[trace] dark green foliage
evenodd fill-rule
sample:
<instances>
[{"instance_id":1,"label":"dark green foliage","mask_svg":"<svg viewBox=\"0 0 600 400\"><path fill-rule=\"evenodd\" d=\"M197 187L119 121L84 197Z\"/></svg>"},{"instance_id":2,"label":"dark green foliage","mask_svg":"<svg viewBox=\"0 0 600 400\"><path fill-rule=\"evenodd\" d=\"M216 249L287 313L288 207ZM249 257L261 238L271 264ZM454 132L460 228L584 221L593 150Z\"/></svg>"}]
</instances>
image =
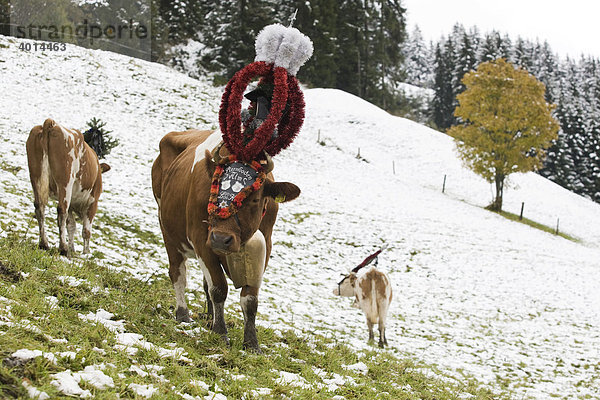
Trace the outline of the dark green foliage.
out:
<instances>
[{"instance_id":1,"label":"dark green foliage","mask_svg":"<svg viewBox=\"0 0 600 400\"><path fill-rule=\"evenodd\" d=\"M93 118L87 122L88 128L84 133L84 138L86 142L96 153L99 159L103 158L111 152L111 150L119 144L118 140L110 136L111 132L104 129L106 123L96 118Z\"/></svg>"},{"instance_id":2,"label":"dark green foliage","mask_svg":"<svg viewBox=\"0 0 600 400\"><path fill-rule=\"evenodd\" d=\"M198 71L186 71L194 76L200 70L212 72L216 83L222 84L229 80L237 70L253 61L255 55L254 42L256 36L264 26L277 22L287 26L296 8L297 15L293 25L312 39L314 46L313 56L300 70L298 77L303 83L313 86L338 88L360 96L385 108L393 108L396 104L394 85L402 75L401 65L403 56L400 50L405 37L404 10L398 0L295 0L281 3L273 0L239 0L228 2L208 0L197 6L202 11L185 13L185 23L178 11L192 7L187 0L162 0L159 7L161 18L167 28L170 46L187 43L188 38L199 43L194 55L178 46L172 48L170 62L185 71L183 64L196 61ZM187 26L194 26L196 31L190 31Z\"/></svg>"},{"instance_id":3,"label":"dark green foliage","mask_svg":"<svg viewBox=\"0 0 600 400\"><path fill-rule=\"evenodd\" d=\"M454 118L453 112L455 107L456 95L453 84L453 72L455 68L454 61L452 56L454 48L451 40L448 40L443 46L439 44L436 46L435 55L434 97L432 101L432 114L433 122L438 129L443 130L447 129L453 124Z\"/></svg>"},{"instance_id":4,"label":"dark green foliage","mask_svg":"<svg viewBox=\"0 0 600 400\"><path fill-rule=\"evenodd\" d=\"M200 60L203 67L210 72L215 72L220 79L219 83L225 82L231 78L234 73L253 60L255 55L254 46L255 39L259 32L264 26L275 22L274 8L268 1L252 0L238 0L229 2L211 1L206 3L214 3L208 10L202 27L199 34L205 47Z\"/></svg>"},{"instance_id":5,"label":"dark green foliage","mask_svg":"<svg viewBox=\"0 0 600 400\"><path fill-rule=\"evenodd\" d=\"M339 65L339 61L335 56L337 49L337 27L339 15L337 11L337 0L319 0L311 2L309 7L305 2L294 2L298 10L297 18L293 25L305 34L310 37L313 42L314 50L313 56L308 61L299 71L298 77L301 81L309 83L314 86L323 87L336 87L336 77ZM287 25L286 14L280 14L280 18Z\"/></svg>"},{"instance_id":6,"label":"dark green foliage","mask_svg":"<svg viewBox=\"0 0 600 400\"><path fill-rule=\"evenodd\" d=\"M600 85L600 71L598 71L598 61L590 58L583 58L577 63L567 59L560 74L558 94L558 106L556 112L556 116L562 126L558 139L549 150L544 169L540 173L558 184L574 192L600 202L600 126L597 119L600 114L600 98L597 93Z\"/></svg>"},{"instance_id":7,"label":"dark green foliage","mask_svg":"<svg viewBox=\"0 0 600 400\"><path fill-rule=\"evenodd\" d=\"M10 19L10 4L9 0L0 0L0 34L5 35L10 35L10 25L9 27Z\"/></svg>"}]
</instances>

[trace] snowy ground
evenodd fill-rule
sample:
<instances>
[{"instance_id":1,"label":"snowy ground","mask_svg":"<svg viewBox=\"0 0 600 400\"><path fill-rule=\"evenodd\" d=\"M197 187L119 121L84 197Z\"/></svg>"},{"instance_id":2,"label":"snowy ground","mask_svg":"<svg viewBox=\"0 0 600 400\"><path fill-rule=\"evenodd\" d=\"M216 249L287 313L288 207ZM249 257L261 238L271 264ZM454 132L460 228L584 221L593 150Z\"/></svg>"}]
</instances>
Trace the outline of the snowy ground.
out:
<instances>
[{"instance_id":1,"label":"snowy ground","mask_svg":"<svg viewBox=\"0 0 600 400\"><path fill-rule=\"evenodd\" d=\"M366 347L366 325L359 311L350 307L350 300L337 298L330 293L342 274L384 243L390 246L380 257L379 268L388 272L394 284L394 299L388 323L389 351L423 360L454 376L473 375L495 387L506 385L522 397L600 397L600 206L568 192L534 173L515 176L505 198L505 209L517 214L525 201L525 217L554 227L559 217L561 230L580 239L577 243L505 219L482 209L491 201L491 186L460 166L450 137L417 124L391 115L349 94L329 89L306 89L307 116L303 130L291 147L276 157L276 178L294 182L304 191L298 200L282 205L273 239L275 244L262 292L259 318L261 325L319 333L344 341L359 349ZM91 117L101 118L122 144L106 160L113 168L106 176L91 250L106 263L141 277L166 272L164 248L153 239L160 233L150 186L150 166L156 155L160 138L167 132L191 127L215 128L221 90L158 65L105 52L70 47L66 52L21 52L17 41L0 35L0 76L3 93L0 103L0 222L10 223L36 237L24 146L28 131L49 116L70 127L82 128ZM200 270L191 269L192 286L201 283ZM56 244L56 230L50 213L50 241ZM445 174L447 178L445 195L440 192ZM133 235L131 227L148 235ZM231 304L238 292L231 290Z\"/></svg>"}]
</instances>

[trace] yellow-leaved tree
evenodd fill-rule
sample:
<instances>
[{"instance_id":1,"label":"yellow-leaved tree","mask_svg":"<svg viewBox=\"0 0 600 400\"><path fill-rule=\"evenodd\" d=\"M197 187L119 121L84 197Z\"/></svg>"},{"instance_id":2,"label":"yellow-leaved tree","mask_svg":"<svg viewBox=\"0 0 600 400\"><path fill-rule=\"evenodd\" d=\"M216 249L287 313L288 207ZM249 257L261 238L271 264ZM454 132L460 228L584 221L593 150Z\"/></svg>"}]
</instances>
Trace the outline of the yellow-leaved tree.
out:
<instances>
[{"instance_id":1,"label":"yellow-leaved tree","mask_svg":"<svg viewBox=\"0 0 600 400\"><path fill-rule=\"evenodd\" d=\"M495 200L486 208L501 212L505 179L512 173L532 171L541 167L545 156L545 150L557 136L559 124L551 115L554 105L548 104L544 99L545 86L525 70L515 67L504 59L481 63L477 69L466 74L461 81L467 89L457 96L459 104L455 110L455 116L459 117L460 124L450 128L447 133L455 139L459 155L465 165L491 183L495 183L496 192Z\"/></svg>"}]
</instances>

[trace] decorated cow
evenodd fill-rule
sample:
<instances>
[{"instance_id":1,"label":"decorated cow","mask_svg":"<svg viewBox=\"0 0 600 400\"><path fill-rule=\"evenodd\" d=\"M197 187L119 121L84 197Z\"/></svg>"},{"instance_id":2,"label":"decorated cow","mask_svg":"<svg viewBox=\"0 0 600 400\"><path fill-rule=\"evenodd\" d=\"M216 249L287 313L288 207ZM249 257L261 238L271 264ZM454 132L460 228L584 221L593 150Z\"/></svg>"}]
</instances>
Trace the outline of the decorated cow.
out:
<instances>
[{"instance_id":1,"label":"decorated cow","mask_svg":"<svg viewBox=\"0 0 600 400\"><path fill-rule=\"evenodd\" d=\"M241 288L240 301L244 316L244 347L260 352L255 326L259 290L272 248L271 236L279 204L299 197L300 189L290 182L276 182L273 175L273 156L289 145L298 133L304 118L304 101L295 76L298 69L312 54L312 42L296 29L277 24L265 27L258 36L256 43L257 54L256 61L238 71L226 86L219 115L220 130L214 131L193 130L169 133L160 141L160 153L153 165L152 174L153 192L159 208L159 219L169 260L169 274L174 287L177 306L175 318L179 321L190 321L185 295L187 276L186 259L194 258L199 261L204 277L204 285L213 331L220 334L228 343L224 312L224 304L228 291L227 276L231 279L236 288ZM241 106L243 91L254 78L260 78L257 87L246 95L251 101L249 108L242 113Z\"/></svg>"}]
</instances>

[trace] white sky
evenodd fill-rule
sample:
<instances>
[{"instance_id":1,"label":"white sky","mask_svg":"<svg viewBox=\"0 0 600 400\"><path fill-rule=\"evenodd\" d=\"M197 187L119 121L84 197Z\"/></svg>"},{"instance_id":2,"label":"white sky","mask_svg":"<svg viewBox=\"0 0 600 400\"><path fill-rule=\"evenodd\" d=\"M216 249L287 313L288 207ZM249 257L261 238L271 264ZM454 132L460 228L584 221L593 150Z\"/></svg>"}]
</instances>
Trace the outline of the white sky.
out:
<instances>
[{"instance_id":1,"label":"white sky","mask_svg":"<svg viewBox=\"0 0 600 400\"><path fill-rule=\"evenodd\" d=\"M426 41L439 39L441 35L447 35L457 21L468 29L473 26L477 26L482 34L494 29L502 33L507 33L514 40L518 36L532 40L548 41L553 51L559 54L562 58L568 55L577 59L582 53L600 58L600 0L570 0L564 1L550 0L402 0L402 4L407 10L406 16L409 34L416 23L419 27Z\"/></svg>"}]
</instances>

